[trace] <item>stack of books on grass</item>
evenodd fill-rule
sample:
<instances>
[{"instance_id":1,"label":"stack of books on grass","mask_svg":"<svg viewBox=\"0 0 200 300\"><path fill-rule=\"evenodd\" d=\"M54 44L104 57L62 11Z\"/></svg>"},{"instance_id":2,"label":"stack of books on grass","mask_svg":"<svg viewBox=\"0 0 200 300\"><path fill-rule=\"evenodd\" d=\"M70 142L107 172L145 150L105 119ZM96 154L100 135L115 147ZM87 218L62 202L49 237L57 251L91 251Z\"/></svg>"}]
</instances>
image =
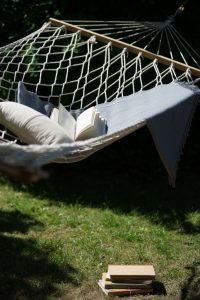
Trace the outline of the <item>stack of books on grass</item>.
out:
<instances>
[{"instance_id":1,"label":"stack of books on grass","mask_svg":"<svg viewBox=\"0 0 200 300\"><path fill-rule=\"evenodd\" d=\"M98 282L98 284L102 290L106 295L113 296L122 296L144 294L142 295L153 294L152 283L155 278L155 273L153 265L108 265L108 271L102 274L102 278Z\"/></svg>"}]
</instances>

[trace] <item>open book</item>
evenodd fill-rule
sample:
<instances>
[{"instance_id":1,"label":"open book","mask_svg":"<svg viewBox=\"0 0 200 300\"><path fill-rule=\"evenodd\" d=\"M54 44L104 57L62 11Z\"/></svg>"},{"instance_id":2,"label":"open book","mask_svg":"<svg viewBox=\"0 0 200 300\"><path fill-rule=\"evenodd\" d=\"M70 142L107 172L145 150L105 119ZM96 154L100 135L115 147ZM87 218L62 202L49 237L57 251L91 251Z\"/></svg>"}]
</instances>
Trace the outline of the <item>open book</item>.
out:
<instances>
[{"instance_id":1,"label":"open book","mask_svg":"<svg viewBox=\"0 0 200 300\"><path fill-rule=\"evenodd\" d=\"M61 104L60 104L58 109L54 108L50 117L53 120L57 122L65 129L67 134L69 135L72 140L83 140L95 137L102 135L106 133L107 127L105 119L101 117L99 113L94 106L87 109L78 115L77 119L75 119L71 113Z\"/></svg>"}]
</instances>

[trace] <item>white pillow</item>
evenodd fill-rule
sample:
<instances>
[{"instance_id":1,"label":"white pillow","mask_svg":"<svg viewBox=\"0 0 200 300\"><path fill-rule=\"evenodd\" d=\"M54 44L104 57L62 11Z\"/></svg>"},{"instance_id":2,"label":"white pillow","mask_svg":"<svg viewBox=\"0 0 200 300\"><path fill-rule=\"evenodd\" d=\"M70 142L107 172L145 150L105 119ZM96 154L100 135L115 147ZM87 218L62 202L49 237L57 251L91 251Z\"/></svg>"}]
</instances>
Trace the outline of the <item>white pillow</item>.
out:
<instances>
[{"instance_id":1,"label":"white pillow","mask_svg":"<svg viewBox=\"0 0 200 300\"><path fill-rule=\"evenodd\" d=\"M63 143L68 142L66 143L72 142L72 139L67 135L65 131L62 127L51 120L46 116L38 112L31 108L19 103L5 101L0 103L0 123L15 134L23 142L29 144L50 144Z\"/></svg>"}]
</instances>

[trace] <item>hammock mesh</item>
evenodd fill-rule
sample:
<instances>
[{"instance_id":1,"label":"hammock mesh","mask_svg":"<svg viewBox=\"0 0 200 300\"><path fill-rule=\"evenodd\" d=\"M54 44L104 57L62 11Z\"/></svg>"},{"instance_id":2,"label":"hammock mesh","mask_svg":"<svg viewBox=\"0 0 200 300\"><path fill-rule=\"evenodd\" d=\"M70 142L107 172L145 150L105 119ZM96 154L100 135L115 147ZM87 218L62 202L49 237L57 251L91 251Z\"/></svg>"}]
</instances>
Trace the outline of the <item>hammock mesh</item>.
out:
<instances>
[{"instance_id":1,"label":"hammock mesh","mask_svg":"<svg viewBox=\"0 0 200 300\"><path fill-rule=\"evenodd\" d=\"M121 22L117 23L98 23L91 27L91 23L80 25L84 27L95 30L98 34L83 35L80 26L71 31L62 23L57 27L51 20L35 32L9 45L0 48L0 97L2 101L16 101L18 81L22 81L28 90L36 93L42 100L51 102L55 105L61 103L70 110L85 108L103 103L111 102L118 98L143 90L147 90L155 86L176 81L183 81L192 83L197 76L199 56L179 34L173 28L171 24L145 22L141 23L134 22L130 23ZM92 139L86 142L78 142L62 145L21 145L16 137L5 128L1 127L0 134L0 160L11 165L37 167L52 161L73 162L84 158L144 125L144 123L101 138ZM140 46L147 50L157 41L157 55L162 54L163 40L165 36L164 49L166 45L172 60L176 58L173 50L181 56L183 62L187 66L180 70L173 62L167 64L161 63L156 55L154 59L145 56L143 51L138 50L134 53L126 48L113 46L113 36L123 41L122 34L126 40L124 32L128 33L127 41ZM105 42L99 41L98 32L103 33L107 37L111 36L111 41ZM188 63L187 57L191 57ZM190 69L189 63L193 65ZM196 73L190 70L194 69Z\"/></svg>"}]
</instances>

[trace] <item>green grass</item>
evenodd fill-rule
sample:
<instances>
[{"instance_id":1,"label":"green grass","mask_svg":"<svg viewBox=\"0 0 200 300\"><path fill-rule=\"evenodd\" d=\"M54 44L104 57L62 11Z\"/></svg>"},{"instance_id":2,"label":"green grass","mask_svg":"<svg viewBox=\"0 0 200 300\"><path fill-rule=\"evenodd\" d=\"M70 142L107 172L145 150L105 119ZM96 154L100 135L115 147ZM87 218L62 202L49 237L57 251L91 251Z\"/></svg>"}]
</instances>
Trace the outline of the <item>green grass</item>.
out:
<instances>
[{"instance_id":1,"label":"green grass","mask_svg":"<svg viewBox=\"0 0 200 300\"><path fill-rule=\"evenodd\" d=\"M61 299L102 300L106 298L98 288L97 281L110 263L117 264L149 263L154 265L156 273L155 295L131 297L127 299L165 299L170 300L177 299L200 299L200 221L199 198L200 192L198 162L199 156L191 153L195 148L186 148L179 171L176 189L170 188L165 171L147 133L142 133L133 138L125 139L123 144L117 143L84 161L73 165L51 165L46 168L50 175L49 179L37 183L31 186L27 186L22 183L17 183L0 178L0 300L18 299L49 300ZM140 151L142 144L139 140L146 134L145 138L149 144L146 150ZM125 149L127 154L125 157L121 155Z\"/></svg>"}]
</instances>

